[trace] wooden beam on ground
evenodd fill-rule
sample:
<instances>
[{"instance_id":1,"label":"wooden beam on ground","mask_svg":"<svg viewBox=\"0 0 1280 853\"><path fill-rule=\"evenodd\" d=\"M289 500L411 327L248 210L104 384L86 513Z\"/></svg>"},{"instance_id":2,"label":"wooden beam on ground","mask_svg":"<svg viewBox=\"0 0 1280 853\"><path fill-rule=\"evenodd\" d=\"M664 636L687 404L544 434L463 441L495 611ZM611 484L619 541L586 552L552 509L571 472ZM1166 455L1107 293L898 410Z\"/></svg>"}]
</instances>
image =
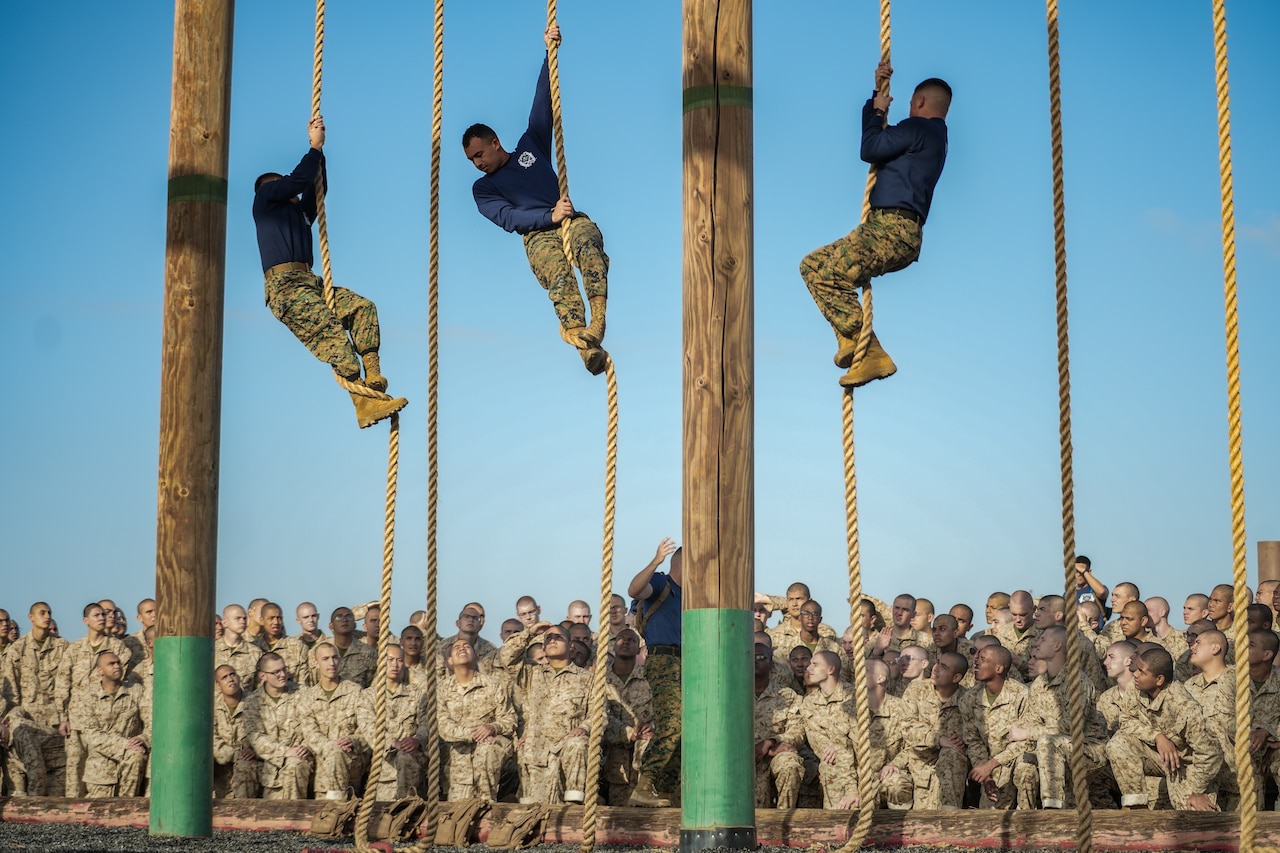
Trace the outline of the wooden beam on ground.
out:
<instances>
[{"instance_id":1,"label":"wooden beam on ground","mask_svg":"<svg viewBox=\"0 0 1280 853\"><path fill-rule=\"evenodd\" d=\"M1003 812L992 810L933 811L881 811L877 811L865 847L892 847L924 845L1009 850L1074 850L1076 819L1073 811L1048 810ZM1141 851L1236 851L1239 845L1239 818L1237 814L1141 810L1121 811L1094 811L1094 850L1134 853ZM58 823L110 827L145 827L149 824L147 799L75 800L55 798L0 798L0 823ZM843 844L855 813L810 809L788 811L756 810L755 819L759 843L766 846L808 847ZM326 804L322 801L213 800L213 828L222 830L306 832L314 815ZM596 844L676 848L680 841L680 810L599 807ZM580 844L582 806L558 806L552 810L543 842ZM1265 845L1280 842L1280 814L1259 811L1256 838ZM480 822L480 841L518 805L499 803ZM333 846L332 842L317 840L314 849ZM454 804L441 803L446 816ZM375 818L387 804L375 806Z\"/></svg>"}]
</instances>

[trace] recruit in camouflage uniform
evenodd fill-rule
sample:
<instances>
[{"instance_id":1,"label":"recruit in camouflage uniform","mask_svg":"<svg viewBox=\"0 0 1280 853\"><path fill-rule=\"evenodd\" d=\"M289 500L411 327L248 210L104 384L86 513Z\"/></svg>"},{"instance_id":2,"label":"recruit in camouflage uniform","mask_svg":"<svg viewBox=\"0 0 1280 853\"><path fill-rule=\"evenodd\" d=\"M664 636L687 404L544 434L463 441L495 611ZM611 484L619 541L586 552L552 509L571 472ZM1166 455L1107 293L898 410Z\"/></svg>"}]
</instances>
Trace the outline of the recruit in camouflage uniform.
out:
<instances>
[{"instance_id":1,"label":"recruit in camouflage uniform","mask_svg":"<svg viewBox=\"0 0 1280 853\"><path fill-rule=\"evenodd\" d=\"M448 801L455 801L476 798L497 801L502 766L514 755L513 740L516 728L516 714L508 687L500 677L476 672L470 682L462 684L451 674L441 677L437 684L438 725L441 739L447 747L448 785ZM477 740L475 729L481 726L491 727L493 731L489 738Z\"/></svg>"},{"instance_id":2,"label":"recruit in camouflage uniform","mask_svg":"<svg viewBox=\"0 0 1280 853\"><path fill-rule=\"evenodd\" d=\"M301 758L289 754L290 748L302 746L302 736L293 712L293 706L299 694L295 688L291 687L278 699L271 696L262 688L246 695L243 704L243 724L247 741L261 761L258 768L264 799L306 799L314 766L313 758Z\"/></svg>"},{"instance_id":3,"label":"recruit in camouflage uniform","mask_svg":"<svg viewBox=\"0 0 1280 853\"><path fill-rule=\"evenodd\" d=\"M340 679L332 692L325 691L320 684L302 691L294 701L294 708L303 742L313 755L315 762L314 790L317 798L344 799L347 789L357 785L369 764L370 745L361 736L358 717L364 692L356 682Z\"/></svg>"},{"instance_id":4,"label":"recruit in camouflage uniform","mask_svg":"<svg viewBox=\"0 0 1280 853\"><path fill-rule=\"evenodd\" d=\"M767 740L788 744L798 749L804 741L805 731L801 715L801 698L789 688L780 688L771 681L766 689L756 694L754 706L754 742L758 746ZM784 752L770 756L757 754L754 777L755 803L757 808L795 809L805 771L804 762L798 752Z\"/></svg>"},{"instance_id":5,"label":"recruit in camouflage uniform","mask_svg":"<svg viewBox=\"0 0 1280 853\"><path fill-rule=\"evenodd\" d=\"M1010 729L1022 719L1028 690L1026 686L1010 679L1005 681L999 694L993 697L982 683L966 692L961 701L962 731L969 763L974 768L992 759L999 764L992 774L990 782L980 799L980 808L1012 809L1016 802L1016 790L1013 783L1013 768L1028 748L1025 742L1013 742L1009 740Z\"/></svg>"},{"instance_id":6,"label":"recruit in camouflage uniform","mask_svg":"<svg viewBox=\"0 0 1280 853\"><path fill-rule=\"evenodd\" d=\"M824 808L836 808L845 797L857 792L858 784L854 746L856 722L853 698L838 684L830 694L824 694L822 689L813 690L803 700L800 711L805 737L809 745L820 760L819 775L823 792Z\"/></svg>"},{"instance_id":7,"label":"recruit in camouflage uniform","mask_svg":"<svg viewBox=\"0 0 1280 853\"><path fill-rule=\"evenodd\" d=\"M637 737L641 727L652 727L653 717L652 693L642 666L637 665L624 679L610 668L606 669L606 726L603 739L604 756L601 777L609 784L608 805L626 805L637 782L637 772L651 739Z\"/></svg>"},{"instance_id":8,"label":"recruit in camouflage uniform","mask_svg":"<svg viewBox=\"0 0 1280 853\"><path fill-rule=\"evenodd\" d=\"M1183 685L1200 707L1206 729L1218 744L1223 756L1223 763L1218 775L1218 803L1220 808L1226 809L1238 805L1239 791L1234 750L1235 734L1235 666L1227 666L1214 678L1208 678L1204 672L1199 672L1190 677ZM1130 705L1137 702L1137 691L1133 688Z\"/></svg>"},{"instance_id":9,"label":"recruit in camouflage uniform","mask_svg":"<svg viewBox=\"0 0 1280 853\"><path fill-rule=\"evenodd\" d=\"M214 763L214 798L246 799L259 797L259 765L263 762L244 754L246 750L253 752L245 731L245 714L247 693L232 709L224 696L215 692L214 707L213 755Z\"/></svg>"},{"instance_id":10,"label":"recruit in camouflage uniform","mask_svg":"<svg viewBox=\"0 0 1280 853\"><path fill-rule=\"evenodd\" d=\"M264 652L246 638L242 637L240 643L232 647L223 640L216 641L214 652L214 670L223 665L230 665L239 675L243 689L246 694L253 692L257 683L256 671L259 659Z\"/></svg>"},{"instance_id":11,"label":"recruit in camouflage uniform","mask_svg":"<svg viewBox=\"0 0 1280 853\"><path fill-rule=\"evenodd\" d=\"M86 756L83 778L87 797L94 798L137 796L146 773L150 743L149 711L145 708L136 689L121 686L113 693L107 693L100 684L95 690L79 692L71 709L72 727L81 733ZM145 749L140 752L125 745L133 738L140 739Z\"/></svg>"},{"instance_id":12,"label":"recruit in camouflage uniform","mask_svg":"<svg viewBox=\"0 0 1280 853\"><path fill-rule=\"evenodd\" d=\"M0 689L4 690L11 728L10 774L15 796L65 796L65 739L59 732L59 726L67 721L63 714L64 704L58 700L55 690L56 674L68 643L63 639L49 636L38 643L29 632L10 645L0 679ZM47 606L41 614L32 614L38 619L49 619Z\"/></svg>"},{"instance_id":13,"label":"recruit in camouflage uniform","mask_svg":"<svg viewBox=\"0 0 1280 853\"><path fill-rule=\"evenodd\" d=\"M1033 680L1036 674L1029 659L1029 652L1034 641L1041 635L1042 631L1032 625L1020 633L1011 622L1000 625L995 635L1003 647L1010 651L1014 661L1013 668L1017 669L1018 675L1017 680L1025 684Z\"/></svg>"},{"instance_id":14,"label":"recruit in camouflage uniform","mask_svg":"<svg viewBox=\"0 0 1280 853\"><path fill-rule=\"evenodd\" d=\"M427 723L428 699L424 693L410 684L396 683L393 691L386 691L386 724L380 773L372 774L368 784L377 784L376 800L393 801L409 795L411 789L415 791L424 790L423 782L426 768L428 735ZM376 731L376 685L365 689L358 710L358 720L362 739L372 748ZM403 750L394 747L394 742L412 738L417 744L417 749Z\"/></svg>"},{"instance_id":15,"label":"recruit in camouflage uniform","mask_svg":"<svg viewBox=\"0 0 1280 853\"><path fill-rule=\"evenodd\" d=\"M902 730L907 763L914 785L913 809L958 808L962 806L968 769L968 760L963 752L943 745L942 738L962 738L961 700L965 692L962 688L944 701L930 680L920 679L908 685L902 698L903 706Z\"/></svg>"},{"instance_id":16,"label":"recruit in camouflage uniform","mask_svg":"<svg viewBox=\"0 0 1280 853\"><path fill-rule=\"evenodd\" d=\"M558 669L548 664L533 669L524 707L525 733L518 754L521 773L521 801L543 803L582 802L586 784L586 764L588 737L584 735L570 736L575 731L589 732L588 705L592 679L591 673L569 661Z\"/></svg>"},{"instance_id":17,"label":"recruit in camouflage uniform","mask_svg":"<svg viewBox=\"0 0 1280 853\"><path fill-rule=\"evenodd\" d=\"M100 686L96 657L99 652L108 651L116 654L125 670L129 669L132 654L120 639L104 635L95 647L87 636L68 644L62 656L55 679L55 695L62 704L61 719L70 720L70 705L81 692L92 692ZM83 778L83 770L86 758L81 735L73 726L65 742L65 796L69 798L83 798L86 794Z\"/></svg>"},{"instance_id":18,"label":"recruit in camouflage uniform","mask_svg":"<svg viewBox=\"0 0 1280 853\"><path fill-rule=\"evenodd\" d=\"M1017 792L1017 809L1050 808L1074 808L1074 793L1070 778L1072 751L1068 691L1069 673L1065 668L1055 676L1043 673L1032 682L1028 691L1023 719L1016 722L1027 731L1026 742L1030 748L1015 767L1013 779ZM1106 768L1105 742L1107 738L1106 723L1096 706L1094 684L1083 674L1081 701L1085 718L1085 745L1082 753L1085 771L1092 778ZM1086 654L1092 654L1092 650L1084 649Z\"/></svg>"},{"instance_id":19,"label":"recruit in camouflage uniform","mask_svg":"<svg viewBox=\"0 0 1280 853\"><path fill-rule=\"evenodd\" d=\"M1271 668L1263 682L1250 680L1250 702L1252 727L1255 732L1259 729L1266 734L1258 736L1261 746L1250 751L1255 781L1259 809L1264 808L1263 801L1267 781L1280 783L1280 728L1280 673ZM1234 762L1234 742L1227 752L1231 754Z\"/></svg>"},{"instance_id":20,"label":"recruit in camouflage uniform","mask_svg":"<svg viewBox=\"0 0 1280 853\"><path fill-rule=\"evenodd\" d=\"M1106 752L1122 795L1121 806L1146 806L1149 800L1144 777L1165 777L1170 801L1175 809L1185 809L1188 797L1194 794L1206 794L1212 802L1216 797L1216 778L1223 760L1217 744L1205 726L1200 707L1181 684L1173 682L1166 685L1154 700L1140 691L1131 716L1122 717L1117 732L1107 744ZM1173 741L1181 762L1180 768L1172 774L1166 773L1155 747L1157 734L1161 734Z\"/></svg>"}]
</instances>

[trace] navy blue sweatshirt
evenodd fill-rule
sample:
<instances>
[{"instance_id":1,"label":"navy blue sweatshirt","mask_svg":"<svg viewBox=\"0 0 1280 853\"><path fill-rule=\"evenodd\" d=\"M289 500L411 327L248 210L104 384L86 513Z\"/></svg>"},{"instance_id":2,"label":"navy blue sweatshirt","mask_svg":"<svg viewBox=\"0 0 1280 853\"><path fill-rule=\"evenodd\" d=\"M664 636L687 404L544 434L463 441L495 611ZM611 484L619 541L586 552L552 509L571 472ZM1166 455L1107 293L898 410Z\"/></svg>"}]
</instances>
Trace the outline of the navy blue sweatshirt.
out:
<instances>
[{"instance_id":1,"label":"navy blue sweatshirt","mask_svg":"<svg viewBox=\"0 0 1280 853\"><path fill-rule=\"evenodd\" d=\"M317 212L315 185L316 175L324 170L325 159L322 152L312 147L291 174L264 184L255 192L253 211L260 254L264 272L275 265L290 262L313 264L313 256L311 227ZM327 175L324 183L327 191Z\"/></svg>"},{"instance_id":2,"label":"navy blue sweatshirt","mask_svg":"<svg viewBox=\"0 0 1280 853\"><path fill-rule=\"evenodd\" d=\"M493 173L482 176L473 184L473 196L479 210L484 216L507 231L521 234L553 228L552 210L560 198L558 179L552 164L552 117L548 62L545 58L538 80L527 129L504 165Z\"/></svg>"},{"instance_id":3,"label":"navy blue sweatshirt","mask_svg":"<svg viewBox=\"0 0 1280 853\"><path fill-rule=\"evenodd\" d=\"M934 190L944 167L948 147L946 122L939 118L909 117L896 125L884 127L880 116L874 112L873 100L869 99L863 107L862 115L863 127L860 155L863 161L878 165L879 169L870 199L872 208L899 208L914 211L927 220Z\"/></svg>"}]
</instances>

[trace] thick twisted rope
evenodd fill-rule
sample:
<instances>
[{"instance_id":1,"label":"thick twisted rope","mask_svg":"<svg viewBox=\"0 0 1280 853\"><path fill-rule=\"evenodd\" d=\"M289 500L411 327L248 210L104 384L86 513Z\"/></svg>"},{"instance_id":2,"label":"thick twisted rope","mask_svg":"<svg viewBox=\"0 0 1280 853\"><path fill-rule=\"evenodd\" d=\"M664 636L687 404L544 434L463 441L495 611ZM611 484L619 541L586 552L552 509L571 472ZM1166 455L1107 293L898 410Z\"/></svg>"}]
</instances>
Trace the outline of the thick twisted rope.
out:
<instances>
[{"instance_id":1,"label":"thick twisted rope","mask_svg":"<svg viewBox=\"0 0 1280 853\"><path fill-rule=\"evenodd\" d=\"M382 757L385 753L387 704L386 685L386 649L391 621L391 589L394 555L395 511L397 492L399 449L399 415L394 413L390 419L390 429L384 527L384 541L380 596L380 628L377 640L378 659L375 677L375 733L371 765L365 793L358 812L355 830L355 850L369 851L368 826L377 791L377 781L382 769ZM317 209L325 300L331 311L335 310L330 255L325 212L323 174L316 179ZM316 7L311 118L320 117L323 63L325 0L317 0ZM371 389L361 383L351 382L335 374L338 383L351 393L379 399L390 399L389 395Z\"/></svg>"},{"instance_id":2,"label":"thick twisted rope","mask_svg":"<svg viewBox=\"0 0 1280 853\"><path fill-rule=\"evenodd\" d=\"M587 763L587 777L583 816L581 852L589 853L595 845L600 770L602 761L603 734L606 723L606 677L610 631L607 615L611 604L613 584L613 561L616 497L618 406L616 374L612 358L607 358L605 367L608 405L606 465L605 474L605 501L600 596L601 629L596 649L596 657L589 708L590 728Z\"/></svg>"},{"instance_id":3,"label":"thick twisted rope","mask_svg":"<svg viewBox=\"0 0 1280 853\"><path fill-rule=\"evenodd\" d=\"M1071 751L1070 761L1073 791L1077 813L1076 846L1081 853L1092 853L1092 805L1089 797L1087 772L1084 764L1085 730L1085 709L1083 683L1083 651L1078 623L1074 565L1076 547L1074 522L1073 450L1071 428L1064 166L1060 79L1059 37L1057 0L1046 0L1048 58L1050 91L1055 255L1055 290L1059 392L1059 417L1065 619L1068 663L1068 710Z\"/></svg>"},{"instance_id":4,"label":"thick twisted rope","mask_svg":"<svg viewBox=\"0 0 1280 853\"><path fill-rule=\"evenodd\" d=\"M856 341L855 352L852 364L859 364L865 357L873 331L873 295L871 282L869 278L863 285L862 314L862 324ZM881 62L890 63L891 57L891 0L880 0L880 30ZM871 194L876 182L879 167L873 163L869 168L861 211L861 222L866 222L871 210ZM890 82L886 80L880 85L880 94L886 97L890 94ZM884 126L888 124L887 110L883 120Z\"/></svg>"},{"instance_id":5,"label":"thick twisted rope","mask_svg":"<svg viewBox=\"0 0 1280 853\"><path fill-rule=\"evenodd\" d=\"M383 758L386 754L388 689L386 675L391 619L391 592L393 572L395 523L399 450L399 414L392 414L390 432L384 526L384 542L379 604L379 631L377 639L377 662L374 682L375 733L372 748L372 756L364 793L357 816L355 831L355 843L357 851L368 850L368 827L383 767Z\"/></svg>"},{"instance_id":6,"label":"thick twisted rope","mask_svg":"<svg viewBox=\"0 0 1280 853\"><path fill-rule=\"evenodd\" d=\"M316 176L315 185L318 229L324 300L330 311L336 313L335 297L332 281L331 257L327 229L327 219L325 205L324 171ZM313 119L320 117L323 61L325 0L317 0L316 12L311 115ZM342 388L350 393L369 398L385 400L393 399L388 394L374 390L359 382L354 382L334 373L335 380Z\"/></svg>"},{"instance_id":7,"label":"thick twisted rope","mask_svg":"<svg viewBox=\"0 0 1280 853\"><path fill-rule=\"evenodd\" d=\"M422 837L412 850L422 853L434 846L436 831L439 824L441 751L438 730L438 686L440 657L437 630L438 584L438 476L439 352L440 182L442 147L444 30L444 0L435 0L434 10L433 99L429 215L428 411L427 416L428 446L427 560L426 575L426 622L423 627L424 643L424 658L427 662L425 692L428 700L426 710L426 775L425 798L427 805Z\"/></svg>"},{"instance_id":8,"label":"thick twisted rope","mask_svg":"<svg viewBox=\"0 0 1280 853\"><path fill-rule=\"evenodd\" d=\"M870 711L865 654L865 638L859 628L853 631L853 652L855 723L855 755L858 771L859 804L856 822L841 850L847 852L859 849L869 833L878 792L878 768L871 767ZM850 625L859 626L860 605L863 594L854 435L853 389L849 388L842 396L842 435L844 454L846 529L851 614ZM863 287L862 326L858 337L853 364L858 364L865 356L872 332L872 291L869 280ZM881 62L890 62L891 32L891 0L880 0L880 30ZM870 212L870 196L877 177L877 168L873 165L869 170L860 219L865 223ZM890 86L887 80L881 87L881 94L888 95Z\"/></svg>"},{"instance_id":9,"label":"thick twisted rope","mask_svg":"<svg viewBox=\"0 0 1280 853\"><path fill-rule=\"evenodd\" d=\"M569 185L562 119L562 103L560 87L558 54L559 42L553 41L548 48L548 65L552 115L553 137L557 167L557 172L560 197L569 197ZM562 245L567 259L573 266L573 258L570 245L569 228L570 219L567 218L561 222ZM547 27L557 26L557 0L548 0L547 11Z\"/></svg>"},{"instance_id":10,"label":"thick twisted rope","mask_svg":"<svg viewBox=\"0 0 1280 853\"><path fill-rule=\"evenodd\" d=\"M1223 249L1229 462L1231 487L1234 606L1235 618L1233 631L1237 656L1248 647L1247 621L1243 618L1248 606L1246 537L1242 442L1238 310L1236 273L1233 177L1231 146L1226 12L1224 0L1213 0L1213 27L1218 125L1222 240ZM1240 798L1240 852L1247 853L1260 848L1255 846L1258 802L1252 759L1249 749L1251 728L1251 680L1247 661L1237 659L1235 689L1236 712L1234 749Z\"/></svg>"}]
</instances>

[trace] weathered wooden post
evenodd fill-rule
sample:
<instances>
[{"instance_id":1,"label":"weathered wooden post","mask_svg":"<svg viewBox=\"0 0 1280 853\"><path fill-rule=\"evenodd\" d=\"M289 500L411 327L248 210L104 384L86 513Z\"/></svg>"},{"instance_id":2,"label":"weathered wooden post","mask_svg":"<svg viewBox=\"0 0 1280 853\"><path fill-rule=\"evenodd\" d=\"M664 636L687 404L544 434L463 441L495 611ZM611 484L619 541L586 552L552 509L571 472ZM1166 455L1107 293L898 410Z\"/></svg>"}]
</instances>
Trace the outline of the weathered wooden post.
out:
<instances>
[{"instance_id":1,"label":"weathered wooden post","mask_svg":"<svg viewBox=\"0 0 1280 853\"><path fill-rule=\"evenodd\" d=\"M162 360L156 568L157 628L155 644L150 832L155 835L211 836L213 619L215 595L228 154L234 0L176 0L170 141Z\"/></svg>"},{"instance_id":2,"label":"weathered wooden post","mask_svg":"<svg viewBox=\"0 0 1280 853\"><path fill-rule=\"evenodd\" d=\"M683 534L684 554L682 796L681 853L719 847L754 849L753 735L752 594L754 585L753 346L753 268L752 11L751 0L683 0L683 349Z\"/></svg>"}]
</instances>

